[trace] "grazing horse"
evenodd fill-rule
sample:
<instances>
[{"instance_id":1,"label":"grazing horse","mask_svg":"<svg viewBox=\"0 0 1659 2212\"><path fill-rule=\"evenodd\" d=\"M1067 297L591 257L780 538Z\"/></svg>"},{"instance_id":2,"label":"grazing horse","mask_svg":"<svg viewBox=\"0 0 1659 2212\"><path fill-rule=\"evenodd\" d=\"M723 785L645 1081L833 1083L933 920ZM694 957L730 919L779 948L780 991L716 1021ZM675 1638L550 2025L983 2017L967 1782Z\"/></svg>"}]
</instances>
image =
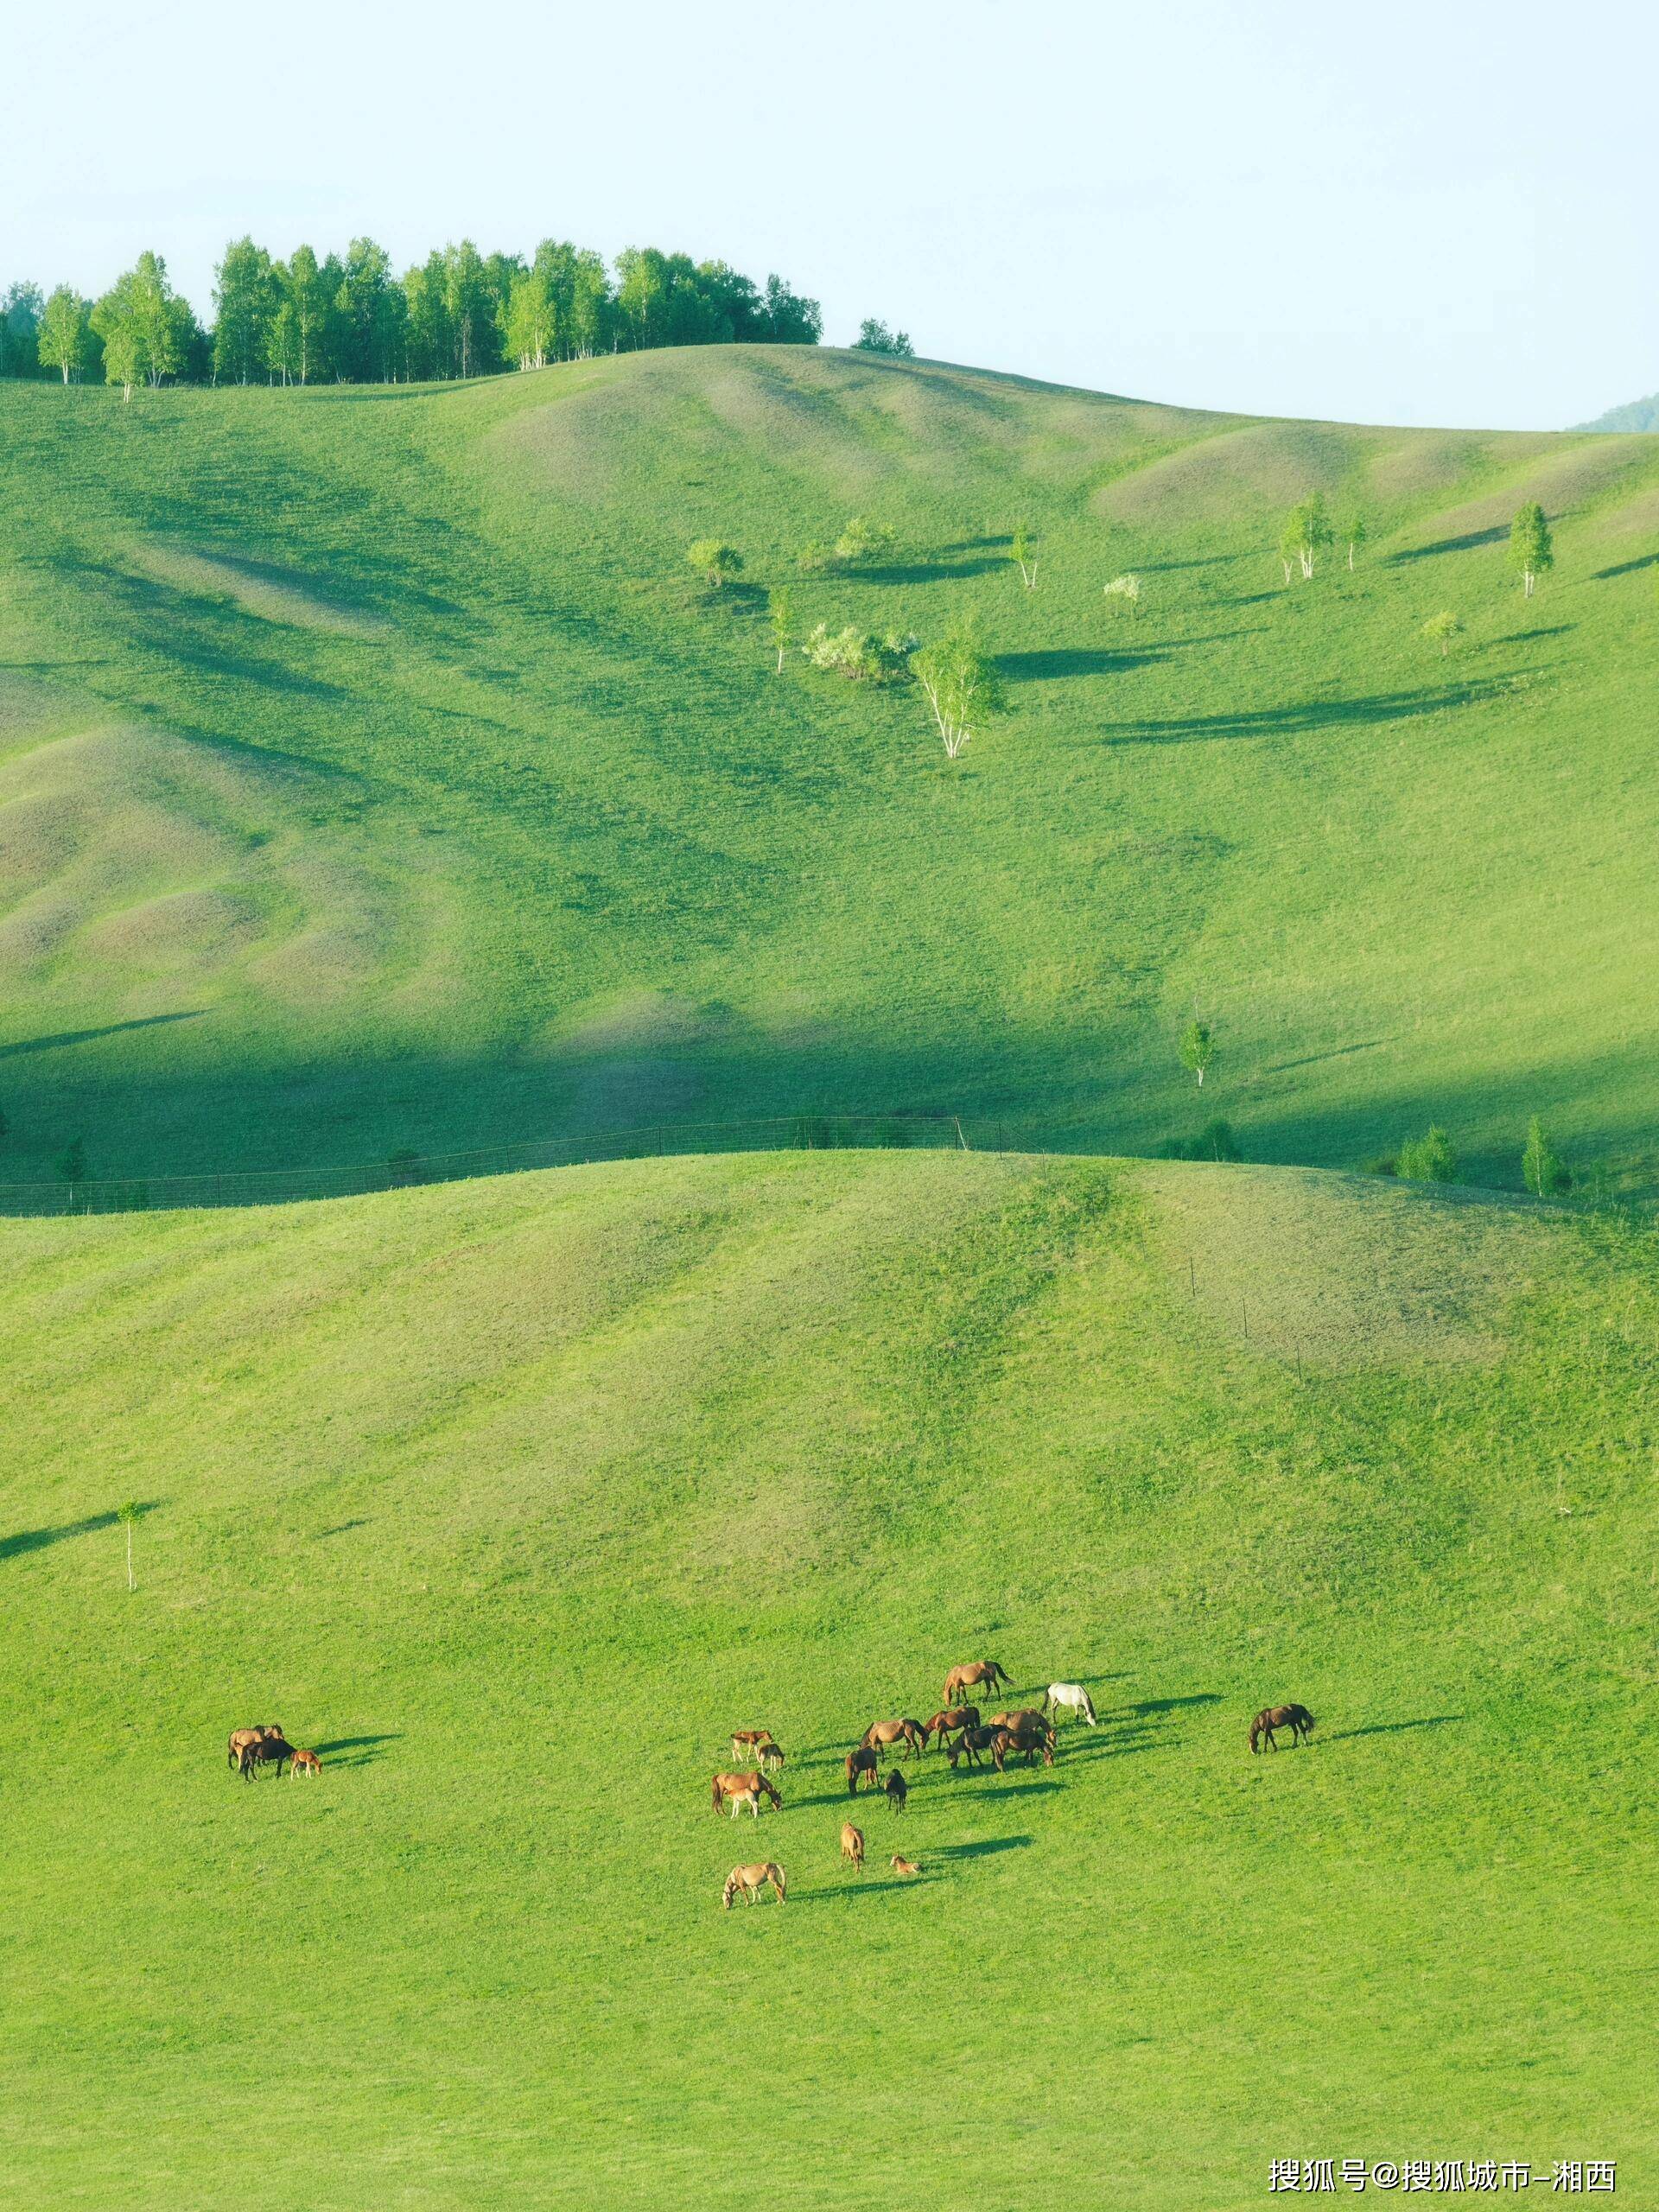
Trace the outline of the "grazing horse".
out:
<instances>
[{"instance_id":1,"label":"grazing horse","mask_svg":"<svg viewBox=\"0 0 1659 2212\"><path fill-rule=\"evenodd\" d=\"M781 1904L785 1899L786 1884L784 1870L773 1862L735 1866L727 1878L722 1895L722 1907L729 1910L735 1895L741 1891L748 1904L757 1903L769 1883Z\"/></svg>"},{"instance_id":2,"label":"grazing horse","mask_svg":"<svg viewBox=\"0 0 1659 2212\"><path fill-rule=\"evenodd\" d=\"M732 1756L734 1762L746 1756L758 1758L766 1746L775 1742L771 1731L765 1727L757 1729L744 1729L733 1732L730 1740Z\"/></svg>"},{"instance_id":3,"label":"grazing horse","mask_svg":"<svg viewBox=\"0 0 1659 2212\"><path fill-rule=\"evenodd\" d=\"M754 1817L759 1818L760 1796L769 1796L774 1806L781 1810L781 1796L773 1785L760 1771L717 1773L712 1777L711 1805L717 1815L722 1811L727 1801L730 1802L732 1817L735 1818L742 1806L747 1805Z\"/></svg>"},{"instance_id":4,"label":"grazing horse","mask_svg":"<svg viewBox=\"0 0 1659 2212\"><path fill-rule=\"evenodd\" d=\"M905 1810L908 1790L902 1771L896 1765L889 1773L886 1785L886 1793L891 1808L897 1814Z\"/></svg>"},{"instance_id":5,"label":"grazing horse","mask_svg":"<svg viewBox=\"0 0 1659 2212\"><path fill-rule=\"evenodd\" d=\"M998 1772L1005 1771L1005 1760L1011 1756L1024 1755L1027 1765L1031 1764L1037 1751L1042 1750L1045 1765L1052 1766L1055 1764L1054 1733L1051 1726L1034 1729L1001 1727L994 1730L991 1745L993 1762Z\"/></svg>"},{"instance_id":6,"label":"grazing horse","mask_svg":"<svg viewBox=\"0 0 1659 2212\"><path fill-rule=\"evenodd\" d=\"M942 1748L946 1733L963 1728L979 1726L981 1718L978 1707L969 1706L940 1710L925 1725L925 1734L932 1735Z\"/></svg>"},{"instance_id":7,"label":"grazing horse","mask_svg":"<svg viewBox=\"0 0 1659 2212\"><path fill-rule=\"evenodd\" d=\"M1096 1724L1097 1715L1089 1692L1082 1685L1069 1683L1055 1683L1048 1686L1044 1702L1045 1712L1052 1707L1057 1717L1059 1709L1065 1708L1075 1712L1091 1726Z\"/></svg>"},{"instance_id":8,"label":"grazing horse","mask_svg":"<svg viewBox=\"0 0 1659 2212\"><path fill-rule=\"evenodd\" d=\"M977 1754L992 1749L995 1732L989 1727L977 1725L966 1728L947 1749L947 1758L953 1772L961 1758L965 1757L969 1769L983 1764Z\"/></svg>"},{"instance_id":9,"label":"grazing horse","mask_svg":"<svg viewBox=\"0 0 1659 2212\"><path fill-rule=\"evenodd\" d=\"M861 1777L868 1775L872 1789L878 1787L879 1755L874 1746L860 1745L849 1753L844 1763L849 1796L856 1796Z\"/></svg>"},{"instance_id":10,"label":"grazing horse","mask_svg":"<svg viewBox=\"0 0 1659 2212\"><path fill-rule=\"evenodd\" d=\"M890 1859L890 1865L893 1871L903 1878L916 1878L921 1875L922 1870L919 1865L900 1854L894 1853Z\"/></svg>"},{"instance_id":11,"label":"grazing horse","mask_svg":"<svg viewBox=\"0 0 1659 2212\"><path fill-rule=\"evenodd\" d=\"M840 1840L842 1859L851 1865L855 1872L861 1871L865 1856L865 1840L862 1832L849 1821L842 1824Z\"/></svg>"},{"instance_id":12,"label":"grazing horse","mask_svg":"<svg viewBox=\"0 0 1659 2212\"><path fill-rule=\"evenodd\" d=\"M307 1749L295 1749L292 1754L292 1763L289 1772L289 1779L296 1778L302 1771L315 1778L321 1777L321 1758L315 1751Z\"/></svg>"},{"instance_id":13,"label":"grazing horse","mask_svg":"<svg viewBox=\"0 0 1659 2212\"><path fill-rule=\"evenodd\" d=\"M1253 1754L1259 1751L1262 1739L1265 1738L1268 1748L1276 1751L1275 1730L1287 1728L1291 1731L1294 1743L1300 1744L1309 1737L1315 1725L1314 1716L1300 1703L1264 1709L1253 1719L1249 1732L1249 1747Z\"/></svg>"},{"instance_id":14,"label":"grazing horse","mask_svg":"<svg viewBox=\"0 0 1659 2212\"><path fill-rule=\"evenodd\" d=\"M995 1660L986 1660L953 1667L947 1677L941 1701L947 1707L956 1701L959 1692L978 1688L991 1691L1000 1685L1012 1688L1012 1680Z\"/></svg>"},{"instance_id":15,"label":"grazing horse","mask_svg":"<svg viewBox=\"0 0 1659 2212\"><path fill-rule=\"evenodd\" d=\"M758 1763L764 1772L772 1773L780 1769L785 1762L785 1755L781 1746L773 1740L759 1745L757 1752Z\"/></svg>"},{"instance_id":16,"label":"grazing horse","mask_svg":"<svg viewBox=\"0 0 1659 2212\"><path fill-rule=\"evenodd\" d=\"M1046 1713L1034 1709L1016 1709L992 1715L988 1725L994 1729L1005 1729L1014 1732L1025 1731L1043 1733L1048 1731L1050 1724Z\"/></svg>"},{"instance_id":17,"label":"grazing horse","mask_svg":"<svg viewBox=\"0 0 1659 2212\"><path fill-rule=\"evenodd\" d=\"M883 1750L894 1750L900 1743L919 1753L926 1749L926 1732L918 1722L906 1717L873 1723L861 1739L861 1745L875 1748L878 1757Z\"/></svg>"}]
</instances>

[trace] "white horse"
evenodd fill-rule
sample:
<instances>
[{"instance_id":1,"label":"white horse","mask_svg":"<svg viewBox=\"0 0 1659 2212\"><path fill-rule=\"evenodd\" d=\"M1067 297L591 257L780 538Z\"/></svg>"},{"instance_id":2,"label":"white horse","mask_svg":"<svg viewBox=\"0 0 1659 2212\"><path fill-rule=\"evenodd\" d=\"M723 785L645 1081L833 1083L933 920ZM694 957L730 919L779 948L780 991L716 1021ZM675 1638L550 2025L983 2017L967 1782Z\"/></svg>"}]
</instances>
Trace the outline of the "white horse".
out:
<instances>
[{"instance_id":1,"label":"white horse","mask_svg":"<svg viewBox=\"0 0 1659 2212\"><path fill-rule=\"evenodd\" d=\"M1044 1710L1066 1708L1075 1711L1091 1726L1096 1725L1097 1716L1090 1694L1081 1684L1057 1683L1048 1686L1044 1702Z\"/></svg>"}]
</instances>

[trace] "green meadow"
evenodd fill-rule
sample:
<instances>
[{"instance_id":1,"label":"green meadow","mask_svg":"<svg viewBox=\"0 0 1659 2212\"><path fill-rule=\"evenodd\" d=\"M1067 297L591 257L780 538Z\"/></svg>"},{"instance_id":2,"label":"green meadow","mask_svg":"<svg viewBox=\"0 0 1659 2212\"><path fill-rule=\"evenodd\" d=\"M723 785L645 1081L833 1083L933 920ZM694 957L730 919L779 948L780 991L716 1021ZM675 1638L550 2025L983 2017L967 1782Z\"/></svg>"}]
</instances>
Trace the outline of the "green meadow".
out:
<instances>
[{"instance_id":1,"label":"green meadow","mask_svg":"<svg viewBox=\"0 0 1659 2212\"><path fill-rule=\"evenodd\" d=\"M1265 2196L1271 2157L1618 2158L1620 2197L1642 2204L1654 2134L1652 1726L1656 1281L1650 1236L1523 1201L1306 1171L1020 1156L861 1154L639 1161L291 1209L9 1224L0 1242L0 1361L8 1381L0 1758L0 2160L18 2202L109 2212L790 2203L1236 2210ZM1065 1725L1056 1767L954 1777L930 1754L902 1818L868 1803L863 1876L839 1866L842 1752L872 1718L931 1712L949 1664L990 1654L1030 1702L1056 1677L1090 1686L1101 1726ZM717 1821L707 1789L731 1726L765 1723L786 1745L782 1813ZM227 1727L270 1718L324 1756L321 1780L239 1782L223 1764ZM1250 1713L1294 1698L1319 1716L1308 1748L1249 1757ZM726 1871L756 1855L785 1865L788 1903L721 1914ZM138 1503L130 1593L117 1504Z\"/></svg>"},{"instance_id":2,"label":"green meadow","mask_svg":"<svg viewBox=\"0 0 1659 2212\"><path fill-rule=\"evenodd\" d=\"M1652 728L1659 441L1401 430L1209 416L931 364L753 345L613 356L467 385L139 392L8 384L0 405L0 1181L40 1179L77 1138L93 1176L349 1162L675 1122L863 1109L959 1112L982 1144L1144 1154L1224 1113L1252 1160L1352 1166L1437 1118L1479 1182L1512 1188L1532 1112L1573 1158L1639 1190L1653 1174L1643 1073L1655 1052ZM913 684L875 690L772 659L763 591L787 582L798 637L821 620L931 638L973 611L1000 663L1008 707L948 764ZM1287 588L1273 550L1284 512L1314 488L1368 524L1352 574L1339 548ZM865 570L802 575L798 555L856 515L893 524L896 550ZM1528 602L1503 559L1510 515L1535 497L1553 518L1557 565ZM742 582L712 592L687 567L687 543L712 533L742 550ZM1221 1045L1199 1115L1175 1042L1196 1014ZM1025 591L1007 551L1016 523L1038 539L1038 588ZM1114 616L1103 586L1125 571L1142 579L1139 616ZM1441 610L1464 624L1448 656L1421 633Z\"/></svg>"}]
</instances>

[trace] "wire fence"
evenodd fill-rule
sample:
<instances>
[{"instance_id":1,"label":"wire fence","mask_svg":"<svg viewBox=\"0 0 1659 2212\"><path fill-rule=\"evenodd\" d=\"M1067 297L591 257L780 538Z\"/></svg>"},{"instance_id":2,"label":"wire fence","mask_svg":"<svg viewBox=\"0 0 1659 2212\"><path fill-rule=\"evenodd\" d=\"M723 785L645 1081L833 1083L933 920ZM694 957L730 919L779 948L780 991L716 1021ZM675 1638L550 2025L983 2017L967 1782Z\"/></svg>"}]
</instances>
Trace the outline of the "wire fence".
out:
<instances>
[{"instance_id":1,"label":"wire fence","mask_svg":"<svg viewBox=\"0 0 1659 2212\"><path fill-rule=\"evenodd\" d=\"M670 1124L440 1154L396 1152L378 1162L330 1167L106 1179L79 1178L0 1186L0 1217L29 1217L114 1214L199 1208L262 1206L359 1195L559 1166L655 1156L761 1151L853 1149L969 1149L959 1117L952 1114L899 1113L887 1115L803 1115L716 1124Z\"/></svg>"}]
</instances>

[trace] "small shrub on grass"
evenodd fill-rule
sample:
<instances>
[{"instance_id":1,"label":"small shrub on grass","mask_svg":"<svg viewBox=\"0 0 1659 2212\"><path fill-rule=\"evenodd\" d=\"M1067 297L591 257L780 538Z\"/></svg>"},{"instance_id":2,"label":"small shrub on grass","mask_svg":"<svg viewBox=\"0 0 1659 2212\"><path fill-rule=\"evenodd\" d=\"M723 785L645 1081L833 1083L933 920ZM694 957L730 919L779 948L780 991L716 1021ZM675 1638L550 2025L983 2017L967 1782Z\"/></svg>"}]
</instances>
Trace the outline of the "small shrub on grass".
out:
<instances>
[{"instance_id":1,"label":"small shrub on grass","mask_svg":"<svg viewBox=\"0 0 1659 2212\"><path fill-rule=\"evenodd\" d=\"M833 556L839 564L855 565L891 555L896 545L896 531L891 524L874 522L856 516L848 522L834 545Z\"/></svg>"},{"instance_id":2,"label":"small shrub on grass","mask_svg":"<svg viewBox=\"0 0 1659 2212\"><path fill-rule=\"evenodd\" d=\"M741 574L744 564L742 554L736 549L719 539L705 538L693 542L688 550L687 559L693 569L699 573L711 588L719 588Z\"/></svg>"},{"instance_id":3,"label":"small shrub on grass","mask_svg":"<svg viewBox=\"0 0 1659 2212\"><path fill-rule=\"evenodd\" d=\"M1437 1125L1431 1125L1422 1137L1405 1142L1398 1150L1396 1172L1402 1179L1450 1184L1459 1179L1457 1158L1445 1131Z\"/></svg>"},{"instance_id":4,"label":"small shrub on grass","mask_svg":"<svg viewBox=\"0 0 1659 2212\"><path fill-rule=\"evenodd\" d=\"M918 640L912 636L892 631L879 638L849 626L835 633L822 621L814 628L801 650L812 667L855 681L880 684L899 680L907 671L910 654L916 650Z\"/></svg>"},{"instance_id":5,"label":"small shrub on grass","mask_svg":"<svg viewBox=\"0 0 1659 2212\"><path fill-rule=\"evenodd\" d=\"M1422 626L1422 635L1431 641L1439 643L1443 658L1449 652L1451 642L1462 632L1464 626L1457 614L1449 609L1431 616Z\"/></svg>"},{"instance_id":6,"label":"small shrub on grass","mask_svg":"<svg viewBox=\"0 0 1659 2212\"><path fill-rule=\"evenodd\" d=\"M1560 1195L1571 1188L1573 1177L1563 1161L1554 1151L1536 1115L1530 1121L1528 1142L1522 1155L1522 1174L1526 1188L1535 1196L1544 1198Z\"/></svg>"}]
</instances>

